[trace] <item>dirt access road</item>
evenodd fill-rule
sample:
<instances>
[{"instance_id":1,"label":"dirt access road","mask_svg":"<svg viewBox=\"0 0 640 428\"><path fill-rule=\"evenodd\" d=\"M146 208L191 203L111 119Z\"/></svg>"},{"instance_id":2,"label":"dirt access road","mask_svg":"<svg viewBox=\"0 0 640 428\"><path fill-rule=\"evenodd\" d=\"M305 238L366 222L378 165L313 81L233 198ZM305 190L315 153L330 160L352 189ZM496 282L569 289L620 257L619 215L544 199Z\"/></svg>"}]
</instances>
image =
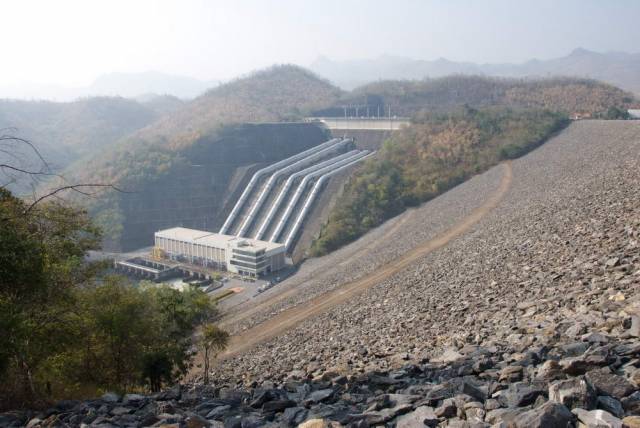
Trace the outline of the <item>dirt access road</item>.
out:
<instances>
[{"instance_id":1,"label":"dirt access road","mask_svg":"<svg viewBox=\"0 0 640 428\"><path fill-rule=\"evenodd\" d=\"M228 348L221 358L225 359L247 351L258 344L276 336L294 327L302 321L328 310L357 295L408 267L411 263L444 246L470 229L497 206L509 190L512 179L512 169L510 161L502 164L503 174L499 187L484 203L452 227L437 237L426 241L394 260L384 265L361 278L280 313L266 321L231 338ZM294 292L294 288L263 302L255 308L251 312L270 304ZM394 232L395 227L388 232ZM225 323L231 322L230 318Z\"/></svg>"}]
</instances>

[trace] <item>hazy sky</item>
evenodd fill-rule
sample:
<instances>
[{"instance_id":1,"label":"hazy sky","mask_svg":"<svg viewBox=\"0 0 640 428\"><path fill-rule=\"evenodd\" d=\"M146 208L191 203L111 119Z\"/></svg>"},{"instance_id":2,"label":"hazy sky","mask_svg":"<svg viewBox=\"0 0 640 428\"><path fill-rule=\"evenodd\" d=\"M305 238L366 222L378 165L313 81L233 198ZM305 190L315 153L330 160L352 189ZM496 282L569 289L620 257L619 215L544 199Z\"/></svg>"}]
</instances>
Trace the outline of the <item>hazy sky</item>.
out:
<instances>
[{"instance_id":1,"label":"hazy sky","mask_svg":"<svg viewBox=\"0 0 640 428\"><path fill-rule=\"evenodd\" d=\"M154 70L206 79L226 78L274 63L295 63L308 66L319 54L334 59L364 58L390 54L422 59L445 58L478 62L519 62L533 57L544 58L562 56L578 46L598 51L618 50L640 52L640 1L630 0L482 0L383 0L261 0L76 0L1 0L0 5L3 64L0 68L0 86L23 82L76 86L86 85L100 74L109 72Z\"/></svg>"}]
</instances>

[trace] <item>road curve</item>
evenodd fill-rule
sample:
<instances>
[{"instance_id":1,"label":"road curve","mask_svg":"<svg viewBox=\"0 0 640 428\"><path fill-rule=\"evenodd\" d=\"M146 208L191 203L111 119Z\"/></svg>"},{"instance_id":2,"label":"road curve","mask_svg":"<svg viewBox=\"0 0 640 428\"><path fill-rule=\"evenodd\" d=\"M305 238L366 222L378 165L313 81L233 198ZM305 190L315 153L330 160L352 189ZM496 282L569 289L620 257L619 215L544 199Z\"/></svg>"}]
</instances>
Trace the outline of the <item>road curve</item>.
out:
<instances>
[{"instance_id":1,"label":"road curve","mask_svg":"<svg viewBox=\"0 0 640 428\"><path fill-rule=\"evenodd\" d=\"M276 336L294 327L302 321L328 310L357 295L408 267L412 263L433 251L441 248L470 229L498 205L509 190L512 179L512 172L511 161L502 164L503 174L499 187L485 202L456 224L437 237L426 241L399 257L364 276L350 283L316 297L309 301L284 311L265 321L231 338L228 348L221 358L225 359L247 351L258 344ZM271 299L263 303L272 303Z\"/></svg>"},{"instance_id":2,"label":"road curve","mask_svg":"<svg viewBox=\"0 0 640 428\"><path fill-rule=\"evenodd\" d=\"M417 210L413 209L395 222L395 224L378 239L369 243L365 246L351 253L342 261L338 264L332 267L319 267L313 270L309 275L321 274L325 274L341 266L345 266L376 247L379 242L384 242L389 239L410 219L417 214ZM278 302L292 296L299 292L298 288L293 286L258 303L250 308L236 312L224 317L220 323L221 327L229 326L246 319L261 311L266 309ZM243 304L239 304L231 308L237 310L236 306L240 306Z\"/></svg>"}]
</instances>

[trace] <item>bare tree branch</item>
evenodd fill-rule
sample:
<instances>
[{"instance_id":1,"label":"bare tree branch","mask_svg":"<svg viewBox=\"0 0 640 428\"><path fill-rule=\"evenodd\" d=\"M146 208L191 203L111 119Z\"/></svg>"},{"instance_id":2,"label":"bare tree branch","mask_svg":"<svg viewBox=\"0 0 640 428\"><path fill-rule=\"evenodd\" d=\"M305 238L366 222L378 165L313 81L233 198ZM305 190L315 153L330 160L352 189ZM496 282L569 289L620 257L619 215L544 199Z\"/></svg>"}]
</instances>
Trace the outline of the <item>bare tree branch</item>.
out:
<instances>
[{"instance_id":1,"label":"bare tree branch","mask_svg":"<svg viewBox=\"0 0 640 428\"><path fill-rule=\"evenodd\" d=\"M20 165L15 165L8 162L0 163L0 170L10 181L0 186L0 188L5 188L12 184L17 183L18 177L25 176L31 178L32 198L32 202L27 204L21 215L28 215L39 204L45 200L51 198L63 200L59 195L66 191L78 193L85 196L94 197L99 193L98 189L108 188L123 193L132 193L123 190L112 184L106 183L87 183L69 184L65 177L52 171L49 165L36 147L32 143L25 139L11 135L6 134L7 131L16 132L14 128L0 129L0 152L11 158L15 159L18 164L21 160L19 156L20 152L17 148L20 145L25 145L32 151L42 164L42 169L38 170ZM54 188L46 193L38 196L36 192L36 184L45 178L58 177L64 185Z\"/></svg>"},{"instance_id":2,"label":"bare tree branch","mask_svg":"<svg viewBox=\"0 0 640 428\"><path fill-rule=\"evenodd\" d=\"M39 175L56 176L62 178L64 178L63 177L57 174L49 172L35 171L31 171L16 167L6 164L0 164L0 168L5 168L28 175L32 176L35 175Z\"/></svg>"},{"instance_id":3,"label":"bare tree branch","mask_svg":"<svg viewBox=\"0 0 640 428\"><path fill-rule=\"evenodd\" d=\"M21 143L27 145L35 154L40 160L46 169L49 173L51 170L49 165L40 152L31 142L25 139L12 135L6 134L2 134L0 137L0 141L8 141ZM0 129L0 132L13 132L13 133L17 132L17 128L9 127L11 128L6 128Z\"/></svg>"},{"instance_id":4,"label":"bare tree branch","mask_svg":"<svg viewBox=\"0 0 640 428\"><path fill-rule=\"evenodd\" d=\"M63 186L55 189L46 194L42 195L36 199L30 204L26 208L23 213L26 215L34 209L36 205L46 199L54 196L61 192L68 190L76 191L76 192L90 196L96 195L85 192L79 189L86 188L109 188L116 191L123 193L131 193L118 188L114 185L110 184L94 183L96 184L79 184Z\"/></svg>"}]
</instances>

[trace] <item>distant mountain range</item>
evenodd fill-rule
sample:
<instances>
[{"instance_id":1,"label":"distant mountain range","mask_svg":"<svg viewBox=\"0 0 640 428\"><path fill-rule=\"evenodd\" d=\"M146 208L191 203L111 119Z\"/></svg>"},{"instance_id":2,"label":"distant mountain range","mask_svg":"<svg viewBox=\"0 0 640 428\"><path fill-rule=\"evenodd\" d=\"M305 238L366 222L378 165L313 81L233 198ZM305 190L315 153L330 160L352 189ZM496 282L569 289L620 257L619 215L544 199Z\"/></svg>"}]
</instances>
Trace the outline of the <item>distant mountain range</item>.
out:
<instances>
[{"instance_id":1,"label":"distant mountain range","mask_svg":"<svg viewBox=\"0 0 640 428\"><path fill-rule=\"evenodd\" d=\"M184 99L192 99L202 94L207 90L217 86L220 82L216 80L204 81L189 77L162 73L153 71L137 73L112 73L101 75L90 86L73 88L51 85L22 85L0 86L0 98L38 99L60 101L71 101L81 98L96 96L118 96L128 98L137 98L158 95L169 95Z\"/></svg>"},{"instance_id":2,"label":"distant mountain range","mask_svg":"<svg viewBox=\"0 0 640 428\"><path fill-rule=\"evenodd\" d=\"M325 57L318 58L310 67L313 71L345 89L351 89L376 80L395 79L413 79L434 78L454 74L470 74L511 77L538 77L561 76L587 77L610 83L640 95L640 53L609 52L600 53L578 48L566 56L548 60L539 60L535 59L519 64L479 64L468 62L456 62L441 58L433 61L417 60L408 58L385 55L374 59L334 61Z\"/></svg>"}]
</instances>

